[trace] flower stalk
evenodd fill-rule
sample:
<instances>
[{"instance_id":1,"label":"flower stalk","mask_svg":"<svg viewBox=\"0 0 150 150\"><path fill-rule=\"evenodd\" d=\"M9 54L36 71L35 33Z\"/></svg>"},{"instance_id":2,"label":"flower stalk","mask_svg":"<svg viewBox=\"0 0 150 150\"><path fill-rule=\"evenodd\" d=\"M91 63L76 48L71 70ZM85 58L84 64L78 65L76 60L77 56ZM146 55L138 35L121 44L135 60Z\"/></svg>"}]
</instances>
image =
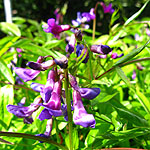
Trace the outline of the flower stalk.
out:
<instances>
[{"instance_id":1,"label":"flower stalk","mask_svg":"<svg viewBox=\"0 0 150 150\"><path fill-rule=\"evenodd\" d=\"M73 150L73 138L72 134L73 132L72 123L72 119L71 106L71 102L69 94L69 82L68 73L68 69L63 70L65 71L65 83L64 81L65 91L66 100L67 108L68 119L69 131L69 150Z\"/></svg>"}]
</instances>

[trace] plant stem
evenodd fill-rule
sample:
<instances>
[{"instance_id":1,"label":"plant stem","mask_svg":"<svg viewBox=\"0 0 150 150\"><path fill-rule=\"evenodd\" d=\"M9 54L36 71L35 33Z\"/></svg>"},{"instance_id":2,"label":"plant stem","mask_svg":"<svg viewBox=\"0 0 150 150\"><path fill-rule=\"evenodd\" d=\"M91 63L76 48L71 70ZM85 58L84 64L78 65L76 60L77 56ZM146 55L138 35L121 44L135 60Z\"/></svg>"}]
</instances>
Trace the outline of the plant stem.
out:
<instances>
[{"instance_id":1,"label":"plant stem","mask_svg":"<svg viewBox=\"0 0 150 150\"><path fill-rule=\"evenodd\" d=\"M93 42L95 40L95 36L96 26L96 15L97 7L99 3L98 1L95 6L94 12L95 14L95 19L93 21L93 32L92 36Z\"/></svg>"},{"instance_id":2,"label":"plant stem","mask_svg":"<svg viewBox=\"0 0 150 150\"><path fill-rule=\"evenodd\" d=\"M59 133L58 124L56 118L54 118L54 123L55 121L54 125L55 124L56 133L57 143L60 143L59 137Z\"/></svg>"},{"instance_id":3,"label":"plant stem","mask_svg":"<svg viewBox=\"0 0 150 150\"><path fill-rule=\"evenodd\" d=\"M14 137L18 137L23 138L32 139L45 142L46 143L52 144L53 145L59 148L64 150L68 150L69 149L60 144L56 143L56 142L46 138L42 137L29 134L21 133L10 132L6 132L0 131L0 136Z\"/></svg>"},{"instance_id":4,"label":"plant stem","mask_svg":"<svg viewBox=\"0 0 150 150\"><path fill-rule=\"evenodd\" d=\"M72 134L73 132L72 123L72 119L71 106L71 102L69 94L69 82L68 73L68 69L63 70L65 71L65 86L64 84L65 88L65 94L66 98L67 110L68 117L69 131L69 150L73 150L73 138Z\"/></svg>"},{"instance_id":5,"label":"plant stem","mask_svg":"<svg viewBox=\"0 0 150 150\"><path fill-rule=\"evenodd\" d=\"M146 57L148 58L143 58L129 61L125 63L117 65L120 67L121 67L132 64L133 63L135 63L143 61L150 60L150 57ZM108 73L109 72L111 72L114 68L115 70L116 65L115 68L113 65L113 67L109 69L103 73L99 76L94 79L96 80L100 78L104 75Z\"/></svg>"}]
</instances>

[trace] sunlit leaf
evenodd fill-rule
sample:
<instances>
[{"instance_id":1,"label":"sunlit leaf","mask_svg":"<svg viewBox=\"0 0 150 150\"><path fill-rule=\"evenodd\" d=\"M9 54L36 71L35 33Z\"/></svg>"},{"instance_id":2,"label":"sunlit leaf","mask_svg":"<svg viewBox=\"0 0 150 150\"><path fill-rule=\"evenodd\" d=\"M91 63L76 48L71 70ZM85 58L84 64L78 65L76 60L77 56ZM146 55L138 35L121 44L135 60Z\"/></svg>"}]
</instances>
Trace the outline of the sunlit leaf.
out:
<instances>
[{"instance_id":1,"label":"sunlit leaf","mask_svg":"<svg viewBox=\"0 0 150 150\"><path fill-rule=\"evenodd\" d=\"M0 74L6 78L6 81L7 79L10 83L14 84L14 79L10 69L7 67L7 65L1 57L0 62Z\"/></svg>"},{"instance_id":2,"label":"sunlit leaf","mask_svg":"<svg viewBox=\"0 0 150 150\"><path fill-rule=\"evenodd\" d=\"M1 22L0 25L1 30L7 34L12 35L19 36L20 38L21 34L21 33L19 29L16 24L12 23L5 22Z\"/></svg>"}]
</instances>

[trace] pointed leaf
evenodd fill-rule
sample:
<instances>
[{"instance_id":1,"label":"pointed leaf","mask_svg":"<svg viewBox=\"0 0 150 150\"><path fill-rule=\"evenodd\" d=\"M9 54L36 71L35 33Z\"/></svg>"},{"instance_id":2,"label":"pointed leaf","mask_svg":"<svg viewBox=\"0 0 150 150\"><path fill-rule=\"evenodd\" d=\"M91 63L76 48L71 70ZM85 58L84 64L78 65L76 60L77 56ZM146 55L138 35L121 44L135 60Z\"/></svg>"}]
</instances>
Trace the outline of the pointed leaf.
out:
<instances>
[{"instance_id":1,"label":"pointed leaf","mask_svg":"<svg viewBox=\"0 0 150 150\"><path fill-rule=\"evenodd\" d=\"M125 85L126 83L128 87L131 87L130 81L129 80L126 75L125 75L123 71L120 67L116 67L115 69L118 75L125 83Z\"/></svg>"},{"instance_id":2,"label":"pointed leaf","mask_svg":"<svg viewBox=\"0 0 150 150\"><path fill-rule=\"evenodd\" d=\"M16 27L18 26L13 23L3 22L1 22L0 25L1 30L7 34L18 36L20 37L21 35L21 33L18 27Z\"/></svg>"},{"instance_id":3,"label":"pointed leaf","mask_svg":"<svg viewBox=\"0 0 150 150\"><path fill-rule=\"evenodd\" d=\"M6 79L7 80L11 83L14 84L14 79L12 75L11 71L7 66L7 65L1 57L0 62L0 74L4 76Z\"/></svg>"},{"instance_id":4,"label":"pointed leaf","mask_svg":"<svg viewBox=\"0 0 150 150\"><path fill-rule=\"evenodd\" d=\"M148 40L145 45L144 45L137 49L132 50L131 52L123 57L118 61L113 65L116 66L125 62L131 59L141 52L145 47L149 44L150 40Z\"/></svg>"}]
</instances>

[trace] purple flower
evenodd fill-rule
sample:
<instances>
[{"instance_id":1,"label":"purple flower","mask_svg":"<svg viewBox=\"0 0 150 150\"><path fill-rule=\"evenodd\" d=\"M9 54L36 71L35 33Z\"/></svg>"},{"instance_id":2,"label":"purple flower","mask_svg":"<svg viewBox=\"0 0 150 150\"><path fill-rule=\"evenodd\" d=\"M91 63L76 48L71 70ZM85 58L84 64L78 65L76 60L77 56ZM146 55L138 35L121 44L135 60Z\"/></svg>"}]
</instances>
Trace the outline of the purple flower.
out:
<instances>
[{"instance_id":1,"label":"purple flower","mask_svg":"<svg viewBox=\"0 0 150 150\"><path fill-rule=\"evenodd\" d=\"M100 93L100 88L79 88L79 91L81 95L81 97L89 100L93 99L99 95Z\"/></svg>"},{"instance_id":2,"label":"purple flower","mask_svg":"<svg viewBox=\"0 0 150 150\"><path fill-rule=\"evenodd\" d=\"M81 57L80 60L84 57L86 58L82 61L82 63L87 63L87 62L89 58L89 54L87 48L82 45L78 44L76 47L76 51L77 57ZM82 56L83 57L80 56L81 54ZM85 56L86 54L86 57Z\"/></svg>"},{"instance_id":3,"label":"purple flower","mask_svg":"<svg viewBox=\"0 0 150 150\"><path fill-rule=\"evenodd\" d=\"M83 16L82 21L83 22L88 22L95 19L94 7L93 9L92 7L89 13L87 12L82 13L82 18Z\"/></svg>"},{"instance_id":4,"label":"purple flower","mask_svg":"<svg viewBox=\"0 0 150 150\"><path fill-rule=\"evenodd\" d=\"M57 38L61 37L59 35L59 34L64 31L69 30L70 30L71 26L70 28L70 25L58 25L55 23L55 19L51 18L52 19L48 19L47 24L46 26L42 26L45 28L43 30L48 33L51 33Z\"/></svg>"},{"instance_id":5,"label":"purple flower","mask_svg":"<svg viewBox=\"0 0 150 150\"><path fill-rule=\"evenodd\" d=\"M81 23L82 19L81 12L77 12L77 19L76 20L72 20L72 24L75 26L79 26L82 22Z\"/></svg>"},{"instance_id":6,"label":"purple flower","mask_svg":"<svg viewBox=\"0 0 150 150\"><path fill-rule=\"evenodd\" d=\"M132 79L134 80L136 77L136 72L137 71L133 70Z\"/></svg>"},{"instance_id":7,"label":"purple flower","mask_svg":"<svg viewBox=\"0 0 150 150\"><path fill-rule=\"evenodd\" d=\"M95 124L96 124L95 120L92 114L88 114L85 109L83 105L80 93L78 91L74 90L73 93L73 105L74 107L73 120L76 125L80 125L84 127L88 127L95 128Z\"/></svg>"},{"instance_id":8,"label":"purple flower","mask_svg":"<svg viewBox=\"0 0 150 150\"><path fill-rule=\"evenodd\" d=\"M62 84L60 79L59 81L55 82L54 87L53 87L51 92L50 90L48 95L48 93L43 93L46 95L45 98L49 97L48 98L48 99L43 100L46 102L42 104L40 105L44 107L44 108L42 112L40 113L39 118L41 120L47 119L51 119L53 115L54 116L56 117L62 115L61 106L61 90Z\"/></svg>"},{"instance_id":9,"label":"purple flower","mask_svg":"<svg viewBox=\"0 0 150 150\"><path fill-rule=\"evenodd\" d=\"M46 86L38 83L31 83L30 87L35 91L40 92L42 92L45 87Z\"/></svg>"},{"instance_id":10,"label":"purple flower","mask_svg":"<svg viewBox=\"0 0 150 150\"><path fill-rule=\"evenodd\" d=\"M30 81L31 80L35 78L35 77L41 72L36 70L30 69L21 68L17 67L14 67L14 70L17 75L22 79L24 80L24 82Z\"/></svg>"},{"instance_id":11,"label":"purple flower","mask_svg":"<svg viewBox=\"0 0 150 150\"><path fill-rule=\"evenodd\" d=\"M72 35L69 42L66 47L66 52L69 52L71 54L74 50L75 45L76 41L75 35L73 33Z\"/></svg>"},{"instance_id":12,"label":"purple flower","mask_svg":"<svg viewBox=\"0 0 150 150\"><path fill-rule=\"evenodd\" d=\"M145 67L142 66L141 63L136 63L136 65L137 69L142 71Z\"/></svg>"},{"instance_id":13,"label":"purple flower","mask_svg":"<svg viewBox=\"0 0 150 150\"><path fill-rule=\"evenodd\" d=\"M65 121L68 121L67 106L68 105L64 104L61 106L62 114L64 117ZM71 111L75 110L74 109L72 105L71 107Z\"/></svg>"},{"instance_id":14,"label":"purple flower","mask_svg":"<svg viewBox=\"0 0 150 150\"><path fill-rule=\"evenodd\" d=\"M36 70L44 71L48 69L49 69L55 65L55 61L53 60L49 60L41 63L36 62L32 62L32 61L27 63L27 67L28 65L31 69Z\"/></svg>"},{"instance_id":15,"label":"purple flower","mask_svg":"<svg viewBox=\"0 0 150 150\"><path fill-rule=\"evenodd\" d=\"M56 16L56 24L59 24L59 22L61 15L59 12L59 8L57 8L54 12L54 13Z\"/></svg>"},{"instance_id":16,"label":"purple flower","mask_svg":"<svg viewBox=\"0 0 150 150\"><path fill-rule=\"evenodd\" d=\"M62 58L58 60L59 59L54 59L55 63L61 67L59 68L66 69L68 66L68 61L67 57L62 57Z\"/></svg>"},{"instance_id":17,"label":"purple flower","mask_svg":"<svg viewBox=\"0 0 150 150\"><path fill-rule=\"evenodd\" d=\"M150 35L150 29L146 28L146 33L149 37Z\"/></svg>"},{"instance_id":18,"label":"purple flower","mask_svg":"<svg viewBox=\"0 0 150 150\"><path fill-rule=\"evenodd\" d=\"M74 90L79 90L79 87L75 77L70 74L69 75L69 81L71 85L71 88L72 86Z\"/></svg>"},{"instance_id":19,"label":"purple flower","mask_svg":"<svg viewBox=\"0 0 150 150\"><path fill-rule=\"evenodd\" d=\"M124 54L123 53L119 55L116 53L112 53L111 56L112 59L114 59L122 57Z\"/></svg>"},{"instance_id":20,"label":"purple flower","mask_svg":"<svg viewBox=\"0 0 150 150\"><path fill-rule=\"evenodd\" d=\"M107 54L113 50L108 46L106 45L92 45L91 47L91 51L95 53L101 54L105 55L103 54Z\"/></svg>"},{"instance_id":21,"label":"purple flower","mask_svg":"<svg viewBox=\"0 0 150 150\"><path fill-rule=\"evenodd\" d=\"M33 112L37 110L39 107L39 102L40 104L42 99L40 98L39 98L35 99L35 100L30 106L26 107L22 106L10 105L11 104L7 105L7 108L8 112L12 113L18 117L21 118L25 118L31 116Z\"/></svg>"},{"instance_id":22,"label":"purple flower","mask_svg":"<svg viewBox=\"0 0 150 150\"><path fill-rule=\"evenodd\" d=\"M114 11L113 7L112 9L112 4L111 3L107 6L102 2L100 2L101 6L103 7L104 13L108 13L112 14Z\"/></svg>"},{"instance_id":23,"label":"purple flower","mask_svg":"<svg viewBox=\"0 0 150 150\"><path fill-rule=\"evenodd\" d=\"M107 55L99 55L99 59L100 58L104 59L107 58Z\"/></svg>"},{"instance_id":24,"label":"purple flower","mask_svg":"<svg viewBox=\"0 0 150 150\"><path fill-rule=\"evenodd\" d=\"M32 124L33 120L32 116L28 116L30 117L25 117L24 119L24 123L27 124Z\"/></svg>"}]
</instances>

